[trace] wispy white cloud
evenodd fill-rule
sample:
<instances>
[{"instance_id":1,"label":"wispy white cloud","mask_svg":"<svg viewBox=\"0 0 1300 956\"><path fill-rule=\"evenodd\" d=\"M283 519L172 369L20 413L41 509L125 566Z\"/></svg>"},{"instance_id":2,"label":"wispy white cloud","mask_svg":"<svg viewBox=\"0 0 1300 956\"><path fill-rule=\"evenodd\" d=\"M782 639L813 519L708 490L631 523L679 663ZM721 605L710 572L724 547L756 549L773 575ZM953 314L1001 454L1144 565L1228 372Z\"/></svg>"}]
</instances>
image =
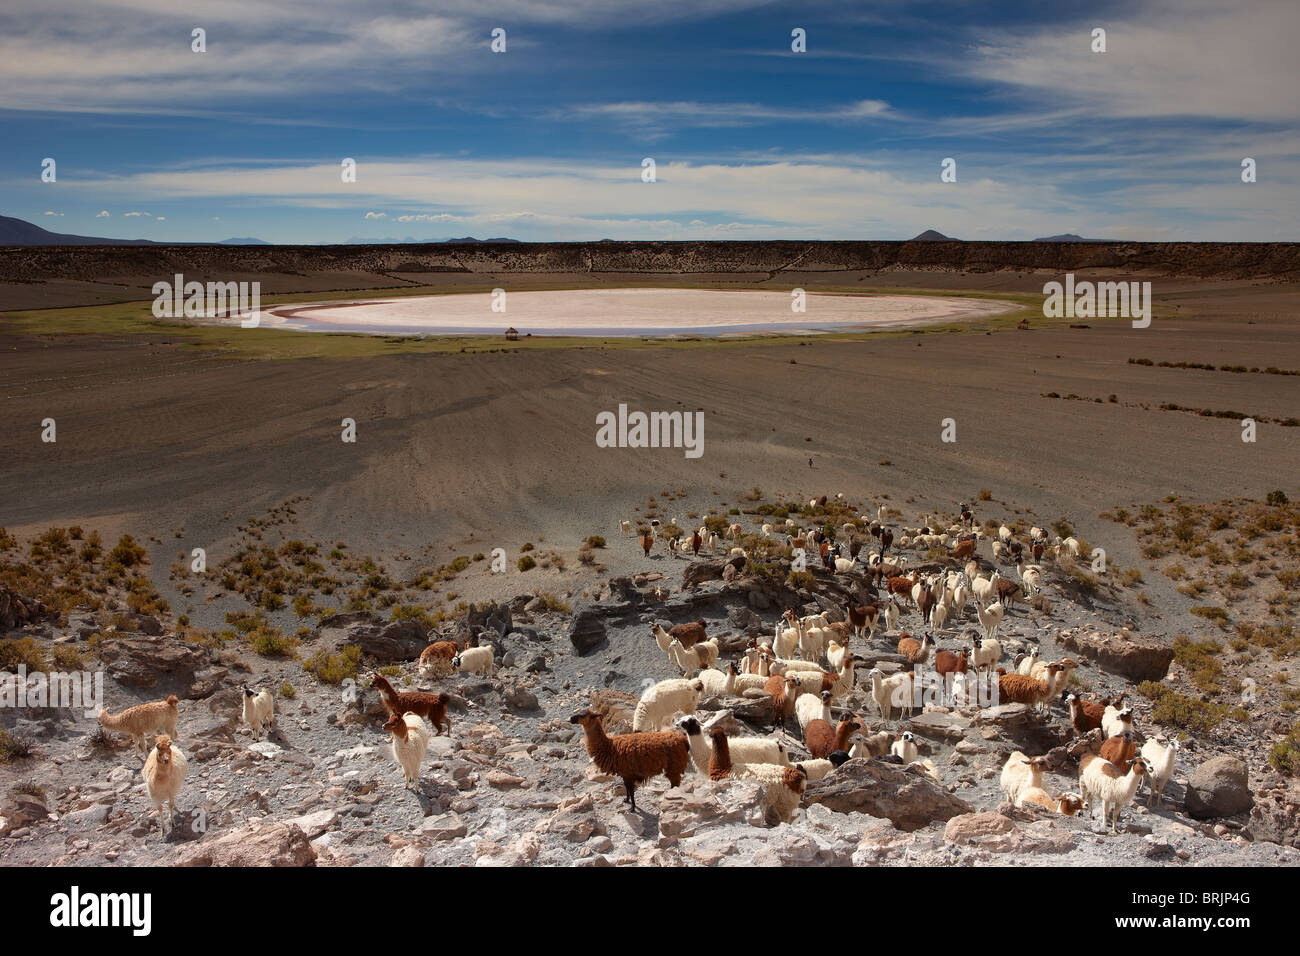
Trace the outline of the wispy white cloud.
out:
<instances>
[{"instance_id":1,"label":"wispy white cloud","mask_svg":"<svg viewBox=\"0 0 1300 956\"><path fill-rule=\"evenodd\" d=\"M532 43L528 27L543 24L583 31L692 20L764 6L769 0L697 0L689 5L628 3L623 0L442 0L434 10L410 0L396 0L383 6L346 0L278 0L274 4L245 0L177 6L164 0L105 0L91 5L81 0L8 0L0 14L0 108L25 111L79 111L201 114L213 105L254 104L276 94L313 94L345 86L352 90L391 92L421 88L477 72L501 69L502 63L489 50L490 30L498 24L508 29L510 50L527 49ZM199 25L207 31L207 52L192 52L190 30Z\"/></svg>"},{"instance_id":2,"label":"wispy white cloud","mask_svg":"<svg viewBox=\"0 0 1300 956\"><path fill-rule=\"evenodd\" d=\"M1239 121L1294 122L1300 114L1300 100L1288 94L1296 85L1295 42L1300 33L1300 5L1291 0L1256 0L1228 5L1214 0L1148 0L1119 15L1081 18L1068 23L1017 30L984 31L968 57L938 63L941 69L1020 89L1023 94L1051 97L1088 108L1092 117L1210 117ZM1106 53L1091 52L1093 27L1106 29Z\"/></svg>"},{"instance_id":3,"label":"wispy white cloud","mask_svg":"<svg viewBox=\"0 0 1300 956\"><path fill-rule=\"evenodd\" d=\"M106 210L101 210L96 216L95 218L103 218L110 217L111 214Z\"/></svg>"},{"instance_id":4,"label":"wispy white cloud","mask_svg":"<svg viewBox=\"0 0 1300 956\"><path fill-rule=\"evenodd\" d=\"M572 105L553 114L554 119L601 119L612 120L626 127L642 129L661 129L667 126L720 128L749 126L777 122L826 123L850 122L896 117L888 103L878 100L862 100L842 106L818 107L777 107L745 102L727 102L707 103L692 101L661 102L644 100Z\"/></svg>"}]
</instances>

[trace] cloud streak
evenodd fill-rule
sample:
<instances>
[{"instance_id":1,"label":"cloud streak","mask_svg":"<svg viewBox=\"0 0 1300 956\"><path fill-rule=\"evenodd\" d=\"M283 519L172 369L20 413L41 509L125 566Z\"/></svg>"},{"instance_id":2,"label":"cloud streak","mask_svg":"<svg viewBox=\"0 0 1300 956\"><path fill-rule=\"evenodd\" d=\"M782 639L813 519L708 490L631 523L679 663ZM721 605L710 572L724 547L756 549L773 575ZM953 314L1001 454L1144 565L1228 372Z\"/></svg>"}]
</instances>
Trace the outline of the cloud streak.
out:
<instances>
[{"instance_id":1,"label":"cloud streak","mask_svg":"<svg viewBox=\"0 0 1300 956\"><path fill-rule=\"evenodd\" d=\"M334 163L299 163L266 167L246 164L144 173L69 184L69 191L108 192L127 200L158 202L234 200L314 210L353 210L364 219L518 231L521 239L655 238L657 227L665 238L727 234L769 238L904 238L928 226L964 238L1028 238L1065 229L1107 238L1194 237L1193 228L1221 227L1235 238L1267 238L1294 219L1283 188L1224 182L1187 186L1154 203L1143 187L1117 188L1102 202L1072 179L1027 181L1017 168L1006 177L960 173L958 184L940 184L938 161L871 162L830 156L818 159L757 162L665 162L658 165L658 183L642 183L639 164L621 166L547 157L489 160L431 157L362 162L355 185L341 183ZM1155 213L1136 220L1131 213L1140 203Z\"/></svg>"}]
</instances>

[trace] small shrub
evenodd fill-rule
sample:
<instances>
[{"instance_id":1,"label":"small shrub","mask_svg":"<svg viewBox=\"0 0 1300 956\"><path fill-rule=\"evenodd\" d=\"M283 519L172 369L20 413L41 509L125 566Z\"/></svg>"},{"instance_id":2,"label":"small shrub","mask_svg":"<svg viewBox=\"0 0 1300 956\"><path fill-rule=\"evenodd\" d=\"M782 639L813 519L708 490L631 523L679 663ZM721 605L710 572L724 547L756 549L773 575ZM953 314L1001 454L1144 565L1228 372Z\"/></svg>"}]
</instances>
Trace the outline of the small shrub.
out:
<instances>
[{"instance_id":1,"label":"small shrub","mask_svg":"<svg viewBox=\"0 0 1300 956\"><path fill-rule=\"evenodd\" d=\"M297 637L284 635L280 630L262 621L252 630L248 634L248 638L251 649L260 656L271 657L289 657L293 656L300 643Z\"/></svg>"},{"instance_id":2,"label":"small shrub","mask_svg":"<svg viewBox=\"0 0 1300 956\"><path fill-rule=\"evenodd\" d=\"M293 685L287 681L283 681L280 686L279 689L280 696L286 699L294 699L296 696L296 691Z\"/></svg>"},{"instance_id":3,"label":"small shrub","mask_svg":"<svg viewBox=\"0 0 1300 956\"><path fill-rule=\"evenodd\" d=\"M1296 723L1291 729L1287 736L1273 747L1269 759L1270 765L1279 772L1287 776L1295 776L1300 774L1300 723Z\"/></svg>"},{"instance_id":4,"label":"small shrub","mask_svg":"<svg viewBox=\"0 0 1300 956\"><path fill-rule=\"evenodd\" d=\"M32 756L35 746L33 738L25 732L17 731L7 731L0 728L0 764L7 763L13 760L26 759Z\"/></svg>"},{"instance_id":5,"label":"small shrub","mask_svg":"<svg viewBox=\"0 0 1300 956\"><path fill-rule=\"evenodd\" d=\"M56 670L68 672L81 670L85 664L82 654L75 646L68 644L56 644L51 648L52 661Z\"/></svg>"},{"instance_id":6,"label":"small shrub","mask_svg":"<svg viewBox=\"0 0 1300 956\"><path fill-rule=\"evenodd\" d=\"M1228 712L1228 708L1222 705L1208 703L1178 693L1161 683L1152 681L1143 681L1137 688L1139 692L1153 701L1152 718L1154 722L1195 733L1210 733Z\"/></svg>"},{"instance_id":7,"label":"small shrub","mask_svg":"<svg viewBox=\"0 0 1300 956\"><path fill-rule=\"evenodd\" d=\"M522 573L530 570L536 566L536 562L530 555L525 555L517 560L517 567Z\"/></svg>"},{"instance_id":8,"label":"small shrub","mask_svg":"<svg viewBox=\"0 0 1300 956\"><path fill-rule=\"evenodd\" d=\"M797 572L792 570L787 577L787 583L790 588L795 589L812 589L815 584L815 578L812 572L806 571Z\"/></svg>"},{"instance_id":9,"label":"small shrub","mask_svg":"<svg viewBox=\"0 0 1300 956\"><path fill-rule=\"evenodd\" d=\"M587 538L584 545L589 548L606 548L606 541L604 537L596 535L592 535Z\"/></svg>"},{"instance_id":10,"label":"small shrub","mask_svg":"<svg viewBox=\"0 0 1300 956\"><path fill-rule=\"evenodd\" d=\"M1068 572L1078 590L1085 595L1093 595L1098 591L1099 585L1097 579L1085 572L1077 568L1070 568Z\"/></svg>"},{"instance_id":11,"label":"small shrub","mask_svg":"<svg viewBox=\"0 0 1300 956\"><path fill-rule=\"evenodd\" d=\"M127 534L122 536L117 544L109 554L109 560L123 567L131 567L145 562L147 558L147 551L135 541L131 535Z\"/></svg>"},{"instance_id":12,"label":"small shrub","mask_svg":"<svg viewBox=\"0 0 1300 956\"><path fill-rule=\"evenodd\" d=\"M432 625L427 612L425 608L419 605L407 604L399 604L393 606L390 619L394 621L407 620L416 620L427 627Z\"/></svg>"},{"instance_id":13,"label":"small shrub","mask_svg":"<svg viewBox=\"0 0 1300 956\"><path fill-rule=\"evenodd\" d=\"M321 682L336 685L349 678L355 679L361 658L361 648L355 645L346 645L337 653L332 654L319 650L303 664L304 670L312 674Z\"/></svg>"},{"instance_id":14,"label":"small shrub","mask_svg":"<svg viewBox=\"0 0 1300 956\"><path fill-rule=\"evenodd\" d=\"M1213 621L1222 626L1226 626L1229 618L1227 611L1223 608L1215 606L1196 605L1190 609L1192 614Z\"/></svg>"},{"instance_id":15,"label":"small shrub","mask_svg":"<svg viewBox=\"0 0 1300 956\"><path fill-rule=\"evenodd\" d=\"M1118 578L1126 586L1132 587L1144 583L1143 576L1139 568L1129 568L1119 571Z\"/></svg>"},{"instance_id":16,"label":"small shrub","mask_svg":"<svg viewBox=\"0 0 1300 956\"><path fill-rule=\"evenodd\" d=\"M568 614L573 612L571 606L552 593L548 592L539 592L536 597L543 609Z\"/></svg>"},{"instance_id":17,"label":"small shrub","mask_svg":"<svg viewBox=\"0 0 1300 956\"><path fill-rule=\"evenodd\" d=\"M0 640L0 670L16 674L20 665L25 667L27 673L47 672L49 667L45 656L36 640L30 637Z\"/></svg>"},{"instance_id":18,"label":"small shrub","mask_svg":"<svg viewBox=\"0 0 1300 956\"><path fill-rule=\"evenodd\" d=\"M1222 645L1215 641L1194 642L1186 635L1179 635L1175 640L1173 645L1176 661L1190 671L1193 683L1201 690L1208 693L1214 693L1221 689L1223 670L1216 657L1222 650Z\"/></svg>"}]
</instances>

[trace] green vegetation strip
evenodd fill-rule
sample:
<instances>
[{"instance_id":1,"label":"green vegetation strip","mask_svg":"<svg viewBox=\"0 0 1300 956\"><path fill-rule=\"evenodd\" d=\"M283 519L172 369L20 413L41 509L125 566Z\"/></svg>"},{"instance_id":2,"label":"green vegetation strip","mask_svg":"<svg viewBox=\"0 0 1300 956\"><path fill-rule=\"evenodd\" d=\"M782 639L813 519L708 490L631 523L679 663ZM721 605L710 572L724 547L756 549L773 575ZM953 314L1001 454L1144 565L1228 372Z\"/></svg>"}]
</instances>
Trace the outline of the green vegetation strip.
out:
<instances>
[{"instance_id":1,"label":"green vegetation strip","mask_svg":"<svg viewBox=\"0 0 1300 956\"><path fill-rule=\"evenodd\" d=\"M12 332L40 336L90 335L146 337L149 342L225 353L246 359L346 358L400 355L524 352L539 349L731 348L758 345L783 345L815 341L860 341L925 334L1011 330L1027 318L1034 328L1065 327L1069 321L1044 319L1041 294L971 292L936 289L914 289L826 287L809 291L824 294L931 296L1006 301L1021 307L1002 314L911 329L821 332L811 336L775 332L723 337L637 337L533 336L508 343L499 335L449 335L407 336L335 332L307 332L273 328L246 329L153 317L152 300L88 307L16 311L0 315L0 327ZM500 284L499 279L452 290L425 287L264 295L263 310L296 303L347 302L415 296L487 293ZM629 288L774 291L772 286L753 283L718 285L668 285L630 281L618 285ZM611 288L607 282L570 282L560 287L537 281L511 283L511 292ZM1121 319L1099 319L1094 322L1128 321Z\"/></svg>"}]
</instances>

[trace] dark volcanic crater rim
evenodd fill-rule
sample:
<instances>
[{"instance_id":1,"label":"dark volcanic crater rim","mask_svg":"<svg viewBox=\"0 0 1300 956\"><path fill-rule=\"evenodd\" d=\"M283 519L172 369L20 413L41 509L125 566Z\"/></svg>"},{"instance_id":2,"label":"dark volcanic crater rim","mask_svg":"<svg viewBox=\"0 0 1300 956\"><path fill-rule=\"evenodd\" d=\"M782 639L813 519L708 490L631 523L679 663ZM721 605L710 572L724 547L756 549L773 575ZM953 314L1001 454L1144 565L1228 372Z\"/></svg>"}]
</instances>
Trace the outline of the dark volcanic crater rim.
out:
<instances>
[{"instance_id":1,"label":"dark volcanic crater rim","mask_svg":"<svg viewBox=\"0 0 1300 956\"><path fill-rule=\"evenodd\" d=\"M1260 278L1282 279L1300 277L1300 243L1128 242L774 241L628 241L610 242L251 246L191 245L111 246L0 246L0 282L166 275L170 273L322 272L551 273L693 274L854 272L905 269L972 272L1107 269L1163 275L1229 279Z\"/></svg>"}]
</instances>

